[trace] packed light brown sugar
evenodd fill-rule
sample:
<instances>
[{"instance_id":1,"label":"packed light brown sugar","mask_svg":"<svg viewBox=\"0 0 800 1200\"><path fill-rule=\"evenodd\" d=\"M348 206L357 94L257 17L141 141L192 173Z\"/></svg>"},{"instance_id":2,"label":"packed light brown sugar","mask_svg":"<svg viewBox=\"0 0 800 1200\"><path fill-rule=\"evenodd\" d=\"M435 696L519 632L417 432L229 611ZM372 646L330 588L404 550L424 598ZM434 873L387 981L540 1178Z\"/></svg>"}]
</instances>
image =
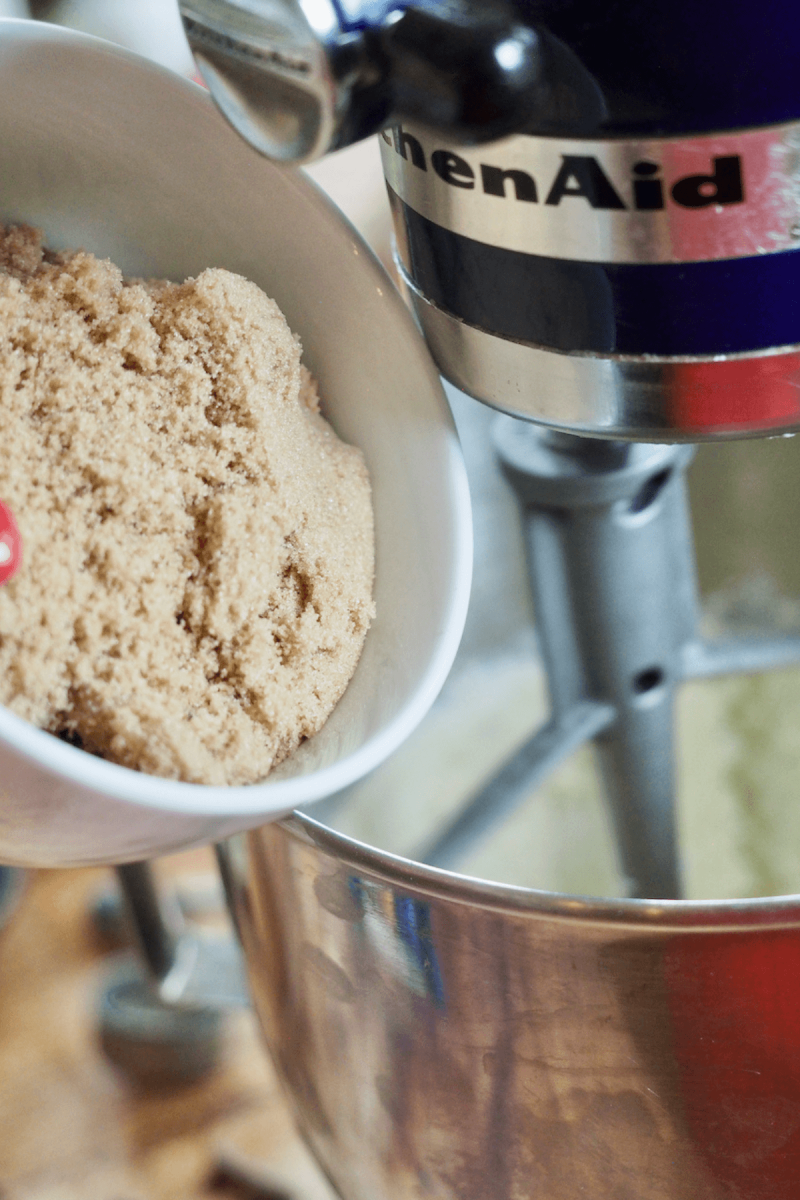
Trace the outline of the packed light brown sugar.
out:
<instances>
[{"instance_id":1,"label":"packed light brown sugar","mask_svg":"<svg viewBox=\"0 0 800 1200\"><path fill-rule=\"evenodd\" d=\"M276 305L251 282L218 268L180 284L125 282L116 266L84 252L48 256L36 231L18 226L0 236L0 405L3 443L0 458L0 498L16 516L25 548L21 570L0 592L0 702L30 721L113 761L161 776L217 785L255 782L323 724L353 675L371 617L374 549L369 481L361 453L340 441L318 411L315 386L300 362L300 348Z\"/></svg>"}]
</instances>

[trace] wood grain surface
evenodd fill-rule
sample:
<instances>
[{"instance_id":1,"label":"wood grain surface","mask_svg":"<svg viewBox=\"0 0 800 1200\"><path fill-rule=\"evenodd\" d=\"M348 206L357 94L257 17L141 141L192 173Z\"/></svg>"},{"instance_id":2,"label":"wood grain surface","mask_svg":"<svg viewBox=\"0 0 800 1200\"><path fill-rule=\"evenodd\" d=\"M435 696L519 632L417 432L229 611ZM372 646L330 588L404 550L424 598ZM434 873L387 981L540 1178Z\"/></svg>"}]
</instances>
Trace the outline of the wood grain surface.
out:
<instances>
[{"instance_id":1,"label":"wood grain surface","mask_svg":"<svg viewBox=\"0 0 800 1200\"><path fill-rule=\"evenodd\" d=\"M97 1043L95 1012L97 994L113 960L99 941L90 917L91 900L110 879L110 872L97 870L39 872L28 875L21 903L0 936L0 1200L234 1200L278 1200L332 1200L334 1195L302 1145L249 1011L227 1017L222 1067L203 1082L169 1092L145 1093L119 1074L104 1057ZM165 861L167 875L211 870L210 857L198 852Z\"/></svg>"}]
</instances>

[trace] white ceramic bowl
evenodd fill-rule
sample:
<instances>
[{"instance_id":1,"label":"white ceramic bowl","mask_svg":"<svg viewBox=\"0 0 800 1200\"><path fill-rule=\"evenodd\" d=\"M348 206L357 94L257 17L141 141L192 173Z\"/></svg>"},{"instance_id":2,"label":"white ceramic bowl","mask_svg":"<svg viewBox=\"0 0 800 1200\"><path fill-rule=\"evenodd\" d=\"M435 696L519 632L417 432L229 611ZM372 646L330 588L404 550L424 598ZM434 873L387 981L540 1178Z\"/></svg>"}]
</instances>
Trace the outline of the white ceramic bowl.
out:
<instances>
[{"instance_id":1,"label":"white ceramic bowl","mask_svg":"<svg viewBox=\"0 0 800 1200\"><path fill-rule=\"evenodd\" d=\"M377 532L376 618L352 683L323 730L263 784L225 789L166 781L111 764L68 746L0 708L0 861L30 865L68 865L135 860L228 835L335 792L372 769L395 749L425 714L447 675L462 631L471 574L471 528L465 472L445 397L421 338L386 275L356 233L309 182L260 158L236 136L197 86L102 41L44 24L0 20L0 220L39 224L55 248L84 247L114 260L127 274L181 279L218 265L248 276L276 299L303 343L305 361L317 377L327 413L339 433L366 454L373 484Z\"/></svg>"}]
</instances>

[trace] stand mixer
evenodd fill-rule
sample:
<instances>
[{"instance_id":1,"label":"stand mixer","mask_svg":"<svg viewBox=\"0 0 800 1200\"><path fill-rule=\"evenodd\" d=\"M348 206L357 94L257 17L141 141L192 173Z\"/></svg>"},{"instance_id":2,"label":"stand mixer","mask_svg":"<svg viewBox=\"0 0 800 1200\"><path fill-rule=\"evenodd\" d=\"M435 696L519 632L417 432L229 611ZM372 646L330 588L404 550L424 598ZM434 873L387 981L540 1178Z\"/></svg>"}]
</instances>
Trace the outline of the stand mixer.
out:
<instances>
[{"instance_id":1,"label":"stand mixer","mask_svg":"<svg viewBox=\"0 0 800 1200\"><path fill-rule=\"evenodd\" d=\"M798 985L797 899L683 903L674 814L672 715L675 687L684 679L797 662L797 641L776 639L707 643L700 638L683 481L693 442L791 431L798 425L798 165L797 14L783 5L617 4L602 10L590 3L258 5L183 0L182 15L201 72L221 110L256 147L280 160L301 161L378 129L395 223L397 268L438 367L455 386L505 413L494 432L499 459L523 507L536 613L551 702L551 720L419 856L428 867L365 847L302 815L228 846L227 873L258 1012L311 1146L344 1197L645 1197L649 1200L789 1200L799 1177L797 1026L788 997ZM442 874L525 790L586 739L594 739L630 895L654 899L604 902L508 888Z\"/></svg>"},{"instance_id":2,"label":"stand mixer","mask_svg":"<svg viewBox=\"0 0 800 1200\"><path fill-rule=\"evenodd\" d=\"M796 662L799 648L789 640L707 645L698 636L694 574L682 479L691 451L651 445L784 431L800 422L797 297L794 293L800 235L798 96L792 66L794 17L777 4L764 12L625 5L600 18L589 3L255 5L184 0L180 9L199 68L221 110L254 146L280 160L304 161L378 129L395 226L397 268L441 374L472 396L526 422L501 422L497 434L499 456L526 514L534 598L553 711L548 727L423 855L432 864L450 865L497 805L509 807L514 787L548 771L585 739L595 739L631 896L681 896L673 807L672 712L675 686L683 679Z\"/></svg>"},{"instance_id":3,"label":"stand mixer","mask_svg":"<svg viewBox=\"0 0 800 1200\"><path fill-rule=\"evenodd\" d=\"M180 6L198 66L223 113L257 149L283 161L304 161L380 129L395 224L399 270L438 368L457 386L504 413L496 432L497 453L524 509L535 603L553 710L550 721L422 854L424 866L355 843L302 814L228 843L221 855L257 1009L307 1139L345 1200L426 1197L646 1200L790 1200L800 1178L800 1039L793 998L800 974L798 897L703 903L682 902L673 799L672 705L681 679L798 662L797 642L768 637L709 644L700 639L684 487L691 442L787 432L800 425L800 313L795 288L800 240L798 44L800 16L776 3L738 8L618 4L601 13L590 3L268 4L189 0ZM603 901L504 887L442 872L533 781L590 738L595 741L631 899Z\"/></svg>"}]
</instances>

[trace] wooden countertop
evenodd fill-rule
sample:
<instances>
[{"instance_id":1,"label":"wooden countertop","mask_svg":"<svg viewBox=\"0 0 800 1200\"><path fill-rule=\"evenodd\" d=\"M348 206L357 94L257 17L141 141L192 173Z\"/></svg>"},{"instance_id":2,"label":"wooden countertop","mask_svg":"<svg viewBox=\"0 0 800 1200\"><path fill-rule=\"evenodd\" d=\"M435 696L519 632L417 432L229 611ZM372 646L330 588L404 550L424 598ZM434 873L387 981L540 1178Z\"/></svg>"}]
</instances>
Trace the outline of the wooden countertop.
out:
<instances>
[{"instance_id":1,"label":"wooden countertop","mask_svg":"<svg viewBox=\"0 0 800 1200\"><path fill-rule=\"evenodd\" d=\"M0 939L0 1200L249 1200L284 1193L298 1200L332 1200L333 1194L300 1141L250 1012L228 1017L222 1066L209 1080L169 1093L149 1094L138 1091L106 1061L97 1043L94 1010L99 988L112 960L99 945L89 913L92 898L110 875L103 870L42 871L30 874L22 900ZM221 1159L242 1165L253 1186L220 1179L218 1164ZM170 870L211 868L203 852L170 860Z\"/></svg>"}]
</instances>

